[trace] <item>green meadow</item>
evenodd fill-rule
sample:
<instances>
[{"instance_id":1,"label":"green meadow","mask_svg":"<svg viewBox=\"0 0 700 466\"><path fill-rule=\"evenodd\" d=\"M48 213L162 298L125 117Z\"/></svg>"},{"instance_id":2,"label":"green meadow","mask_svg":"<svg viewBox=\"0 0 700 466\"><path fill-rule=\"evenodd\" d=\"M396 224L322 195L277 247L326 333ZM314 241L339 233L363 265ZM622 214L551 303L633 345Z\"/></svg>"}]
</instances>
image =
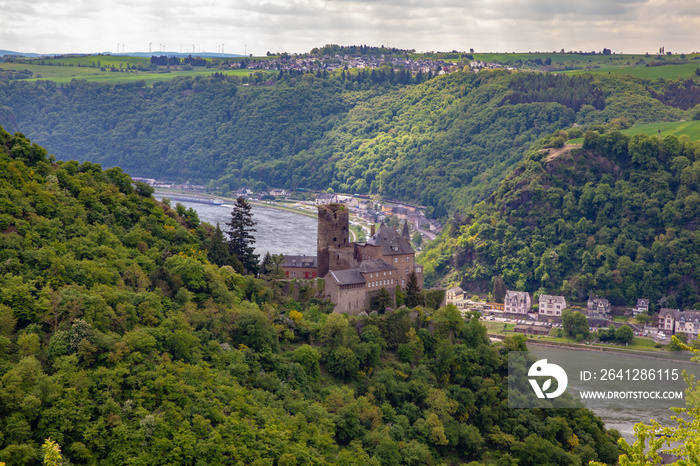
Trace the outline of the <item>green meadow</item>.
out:
<instances>
[{"instance_id":1,"label":"green meadow","mask_svg":"<svg viewBox=\"0 0 700 466\"><path fill-rule=\"evenodd\" d=\"M625 134L633 135L642 133L648 135L659 135L662 137L669 135L673 135L679 137L686 134L692 141L700 140L700 121L694 120L690 121L654 123L635 125L621 132Z\"/></svg>"},{"instance_id":2,"label":"green meadow","mask_svg":"<svg viewBox=\"0 0 700 466\"><path fill-rule=\"evenodd\" d=\"M82 79L88 81L116 84L133 82L142 80L151 86L154 82L165 81L181 76L194 77L211 75L217 72L235 76L247 76L255 71L244 69L226 70L222 71L214 68L196 69L182 71L173 71L169 72L159 71L152 72L146 71L119 69L119 61L115 66L117 71L111 71L111 64L106 65L106 70L101 72L100 68L93 68L85 66L55 66L31 64L33 65L10 63L0 63L0 70L28 70L32 72L34 77L25 81L31 82L42 80L49 80L59 83L67 83L74 79Z\"/></svg>"},{"instance_id":3,"label":"green meadow","mask_svg":"<svg viewBox=\"0 0 700 466\"><path fill-rule=\"evenodd\" d=\"M50 79L57 83L65 83L69 82L73 79L82 79L93 82L103 82L113 84L127 83L139 81L145 81L147 85L151 85L156 82L172 80L177 77L186 77L209 76L217 72L223 74L233 76L247 76L256 70L228 70L224 71L213 69L204 69L206 70L176 71L168 73L124 72L105 72L100 74L79 76L80 77L59 77ZM26 81L36 81L39 79L29 79Z\"/></svg>"},{"instance_id":4,"label":"green meadow","mask_svg":"<svg viewBox=\"0 0 700 466\"><path fill-rule=\"evenodd\" d=\"M653 66L648 67L644 66L606 66L590 70L584 70L587 72L596 73L625 74L637 77L649 79L660 79L673 80L681 78L687 78L695 76L696 71L700 66L700 60L696 60L690 63L675 65ZM574 71L574 73L579 73L582 71Z\"/></svg>"}]
</instances>

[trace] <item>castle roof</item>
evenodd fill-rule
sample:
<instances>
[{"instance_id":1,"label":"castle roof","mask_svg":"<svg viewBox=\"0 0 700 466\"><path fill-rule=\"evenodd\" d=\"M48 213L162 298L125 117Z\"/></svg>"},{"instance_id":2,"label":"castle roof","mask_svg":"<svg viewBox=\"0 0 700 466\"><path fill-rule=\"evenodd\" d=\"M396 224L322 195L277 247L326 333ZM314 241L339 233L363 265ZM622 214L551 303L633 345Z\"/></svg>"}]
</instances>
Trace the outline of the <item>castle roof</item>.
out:
<instances>
[{"instance_id":1,"label":"castle roof","mask_svg":"<svg viewBox=\"0 0 700 466\"><path fill-rule=\"evenodd\" d=\"M330 271L326 277L326 278L331 277L340 285L360 284L367 283L365 279L357 268L352 269L331 271Z\"/></svg>"},{"instance_id":2,"label":"castle roof","mask_svg":"<svg viewBox=\"0 0 700 466\"><path fill-rule=\"evenodd\" d=\"M415 254L415 252L408 241L399 234L394 228L384 226L380 226L379 230L365 243L374 246L381 246L383 250L383 255Z\"/></svg>"},{"instance_id":3,"label":"castle roof","mask_svg":"<svg viewBox=\"0 0 700 466\"><path fill-rule=\"evenodd\" d=\"M396 270L396 268L382 260L366 260L361 262L357 269L362 273L370 273L389 270Z\"/></svg>"},{"instance_id":4,"label":"castle roof","mask_svg":"<svg viewBox=\"0 0 700 466\"><path fill-rule=\"evenodd\" d=\"M406 222L405 220L403 227L402 233L401 236L407 240L410 241L410 233L407 220Z\"/></svg>"},{"instance_id":5,"label":"castle roof","mask_svg":"<svg viewBox=\"0 0 700 466\"><path fill-rule=\"evenodd\" d=\"M293 255L285 255L284 260L281 264L282 267L300 267L313 268L317 267L317 256Z\"/></svg>"}]
</instances>

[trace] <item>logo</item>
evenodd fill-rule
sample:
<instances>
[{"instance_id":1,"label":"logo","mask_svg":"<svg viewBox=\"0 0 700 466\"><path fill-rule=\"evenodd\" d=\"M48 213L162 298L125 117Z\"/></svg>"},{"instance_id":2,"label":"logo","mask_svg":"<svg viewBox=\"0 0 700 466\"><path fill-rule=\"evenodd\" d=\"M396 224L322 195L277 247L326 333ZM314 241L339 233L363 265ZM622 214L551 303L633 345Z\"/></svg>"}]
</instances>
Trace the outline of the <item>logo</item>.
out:
<instances>
[{"instance_id":1,"label":"logo","mask_svg":"<svg viewBox=\"0 0 700 466\"><path fill-rule=\"evenodd\" d=\"M534 363L530 368L528 372L529 381L538 398L555 398L564 393L568 383L568 378L566 373L559 365L547 363L547 359L541 359ZM543 384L540 388L538 381L531 377L550 377ZM548 393L547 390L552 386L552 377L557 381L557 387L554 392Z\"/></svg>"}]
</instances>

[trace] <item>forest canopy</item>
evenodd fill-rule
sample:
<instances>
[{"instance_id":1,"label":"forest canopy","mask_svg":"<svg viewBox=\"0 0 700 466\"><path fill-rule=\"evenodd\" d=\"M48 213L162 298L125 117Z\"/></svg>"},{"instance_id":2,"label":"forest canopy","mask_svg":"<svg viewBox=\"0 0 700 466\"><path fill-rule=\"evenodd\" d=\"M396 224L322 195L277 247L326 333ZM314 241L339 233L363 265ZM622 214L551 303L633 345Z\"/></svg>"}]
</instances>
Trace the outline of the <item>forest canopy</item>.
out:
<instances>
[{"instance_id":1,"label":"forest canopy","mask_svg":"<svg viewBox=\"0 0 700 466\"><path fill-rule=\"evenodd\" d=\"M77 80L61 86L47 80L33 83L0 79L0 124L23 131L58 157L120 167L133 175L204 183L214 192L226 194L241 187L333 190L339 192L374 194L428 206L428 216L446 218L487 198L535 141L553 132L577 125L585 128L623 118L631 123L691 119L700 100L695 79L681 83L645 80L621 75L555 75L540 73L493 71L474 72L460 71L436 77L433 71L415 73L386 66L374 69L353 69L319 73L280 72L274 81L242 85L240 78L215 74L210 77L178 78L148 87L143 83L108 85Z\"/></svg>"},{"instance_id":2,"label":"forest canopy","mask_svg":"<svg viewBox=\"0 0 700 466\"><path fill-rule=\"evenodd\" d=\"M400 309L386 314L352 317L334 313L330 304L302 286L297 300L285 294L279 282L240 275L231 266L216 266L208 259L214 240L221 237L212 226L199 222L195 214L154 201L149 190L118 168L104 169L92 162L58 161L23 136L0 131L0 447L0 463L40 465L42 443L51 437L71 464L215 464L422 465L476 462L483 464L582 464L592 460L615 462L618 433L605 430L599 417L582 408L561 410L515 410L507 408L507 351L525 349L525 340L517 336L494 348L475 314L464 317L455 307Z\"/></svg>"}]
</instances>

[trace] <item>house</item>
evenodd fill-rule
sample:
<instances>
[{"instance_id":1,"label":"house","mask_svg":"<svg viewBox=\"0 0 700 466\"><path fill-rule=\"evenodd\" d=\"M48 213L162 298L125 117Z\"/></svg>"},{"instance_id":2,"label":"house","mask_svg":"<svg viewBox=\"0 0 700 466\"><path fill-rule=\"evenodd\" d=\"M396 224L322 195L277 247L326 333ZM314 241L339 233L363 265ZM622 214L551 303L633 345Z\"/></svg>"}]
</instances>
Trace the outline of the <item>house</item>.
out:
<instances>
[{"instance_id":1,"label":"house","mask_svg":"<svg viewBox=\"0 0 700 466\"><path fill-rule=\"evenodd\" d=\"M507 290L504 302L504 309L506 313L517 314L528 314L531 310L531 300L528 292L513 291Z\"/></svg>"},{"instance_id":2,"label":"house","mask_svg":"<svg viewBox=\"0 0 700 466\"><path fill-rule=\"evenodd\" d=\"M318 194L315 200L314 204L318 206L320 205L329 204L334 204L338 203L338 197L336 194L326 193L320 193L322 194Z\"/></svg>"},{"instance_id":3,"label":"house","mask_svg":"<svg viewBox=\"0 0 700 466\"><path fill-rule=\"evenodd\" d=\"M675 330L675 323L676 317L680 311L677 309L662 308L659 312L659 317L658 330L666 335L672 335Z\"/></svg>"},{"instance_id":4,"label":"house","mask_svg":"<svg viewBox=\"0 0 700 466\"><path fill-rule=\"evenodd\" d=\"M317 260L316 256L307 256L290 255L284 256L284 260L280 265L285 275L285 278L309 279L317 277Z\"/></svg>"},{"instance_id":5,"label":"house","mask_svg":"<svg viewBox=\"0 0 700 466\"><path fill-rule=\"evenodd\" d=\"M596 318L607 318L611 310L610 302L606 299L597 297L589 298L587 305L588 316Z\"/></svg>"},{"instance_id":6,"label":"house","mask_svg":"<svg viewBox=\"0 0 700 466\"><path fill-rule=\"evenodd\" d=\"M566 300L563 296L559 296L541 295L539 298L539 315L542 317L561 317L562 312L567 306Z\"/></svg>"},{"instance_id":7,"label":"house","mask_svg":"<svg viewBox=\"0 0 700 466\"><path fill-rule=\"evenodd\" d=\"M456 305L458 301L462 301L465 294L463 288L456 286L451 288L446 291L446 304L454 304Z\"/></svg>"},{"instance_id":8,"label":"house","mask_svg":"<svg viewBox=\"0 0 700 466\"><path fill-rule=\"evenodd\" d=\"M277 197L282 197L287 196L287 194L286 190L282 189L271 189L269 193L271 195Z\"/></svg>"},{"instance_id":9,"label":"house","mask_svg":"<svg viewBox=\"0 0 700 466\"><path fill-rule=\"evenodd\" d=\"M649 300L647 299L638 299L637 302L636 306L633 308L632 312L634 316L635 316L641 313L648 313L649 309Z\"/></svg>"},{"instance_id":10,"label":"house","mask_svg":"<svg viewBox=\"0 0 700 466\"><path fill-rule=\"evenodd\" d=\"M700 332L700 312L695 310L685 310L687 311L680 312L676 314L674 333L685 333L688 337L688 341L697 339Z\"/></svg>"},{"instance_id":11,"label":"house","mask_svg":"<svg viewBox=\"0 0 700 466\"><path fill-rule=\"evenodd\" d=\"M514 332L519 333L535 335L546 335L549 333L549 329L550 328L538 325L523 324L519 324L514 328Z\"/></svg>"}]
</instances>

